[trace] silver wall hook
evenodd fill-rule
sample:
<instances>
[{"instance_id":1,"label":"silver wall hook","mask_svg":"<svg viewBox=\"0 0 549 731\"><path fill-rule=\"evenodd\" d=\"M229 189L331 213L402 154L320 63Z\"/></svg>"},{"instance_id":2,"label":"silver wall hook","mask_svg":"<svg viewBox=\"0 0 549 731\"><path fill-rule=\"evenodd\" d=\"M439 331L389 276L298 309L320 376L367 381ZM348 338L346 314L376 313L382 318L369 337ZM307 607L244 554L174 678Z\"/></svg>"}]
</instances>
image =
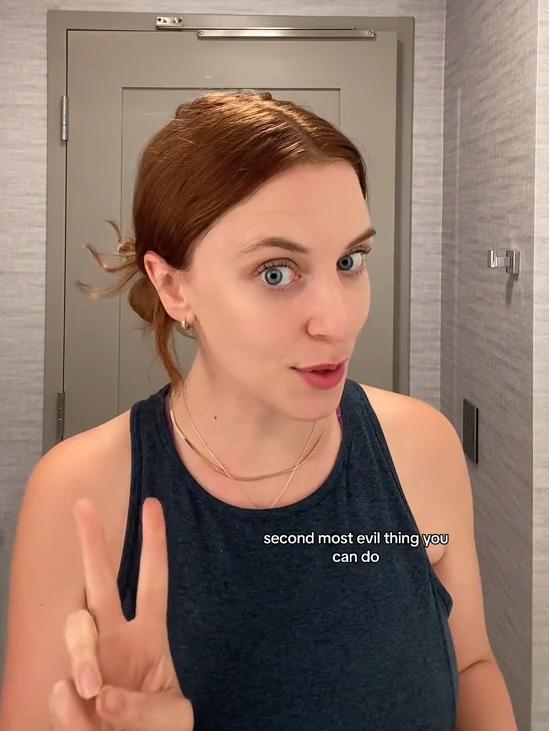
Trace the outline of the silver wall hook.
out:
<instances>
[{"instance_id":1,"label":"silver wall hook","mask_svg":"<svg viewBox=\"0 0 549 731\"><path fill-rule=\"evenodd\" d=\"M520 270L520 251L513 249L506 250L505 256L497 256L496 251L490 248L487 252L487 264L488 268L492 268L505 267L506 273L519 274Z\"/></svg>"}]
</instances>

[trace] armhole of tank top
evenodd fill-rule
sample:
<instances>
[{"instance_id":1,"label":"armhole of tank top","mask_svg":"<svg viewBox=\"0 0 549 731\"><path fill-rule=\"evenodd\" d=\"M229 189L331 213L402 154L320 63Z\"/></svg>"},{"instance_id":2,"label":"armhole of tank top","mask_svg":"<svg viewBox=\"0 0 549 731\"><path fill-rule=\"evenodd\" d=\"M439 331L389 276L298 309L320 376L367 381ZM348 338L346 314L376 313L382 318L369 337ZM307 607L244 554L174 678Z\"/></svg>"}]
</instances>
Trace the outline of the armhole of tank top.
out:
<instances>
[{"instance_id":1,"label":"armhole of tank top","mask_svg":"<svg viewBox=\"0 0 549 731\"><path fill-rule=\"evenodd\" d=\"M367 412L383 456L395 483L397 491L417 534L420 534L419 528L407 500L401 484L381 425L365 391L359 383L355 382L360 396L363 400L366 406ZM422 540L420 540L421 551L426 564L430 579L431 585L442 602L448 618L453 605L453 600L451 595L437 575L430 561L425 547Z\"/></svg>"},{"instance_id":2,"label":"armhole of tank top","mask_svg":"<svg viewBox=\"0 0 549 731\"><path fill-rule=\"evenodd\" d=\"M139 416L141 405L138 401L132 408L130 412L131 460L131 472L128 507L124 541L117 581L122 607L127 619L131 619L135 613L135 587L130 586L136 577L138 525L140 513L139 507L141 502L141 443L139 427Z\"/></svg>"}]
</instances>

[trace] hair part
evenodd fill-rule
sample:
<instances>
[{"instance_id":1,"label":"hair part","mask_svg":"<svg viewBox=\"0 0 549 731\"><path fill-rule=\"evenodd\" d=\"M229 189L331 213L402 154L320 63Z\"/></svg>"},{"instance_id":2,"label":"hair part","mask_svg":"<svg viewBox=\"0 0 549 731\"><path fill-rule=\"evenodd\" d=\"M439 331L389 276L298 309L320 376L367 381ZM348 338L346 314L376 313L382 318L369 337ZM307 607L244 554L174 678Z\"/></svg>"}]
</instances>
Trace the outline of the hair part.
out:
<instances>
[{"instance_id":1,"label":"hair part","mask_svg":"<svg viewBox=\"0 0 549 731\"><path fill-rule=\"evenodd\" d=\"M141 153L134 188L132 212L134 235L124 238L114 220L106 219L117 231L119 255L124 259L118 266L109 265L104 255L91 245L85 244L104 272L120 274L115 284L106 288L93 287L77 280L76 286L91 299L118 296L136 275L128 296L129 305L142 318L144 332L154 332L156 350L174 387L184 377L177 365L178 360L173 345L173 329L188 337L195 337L168 315L144 267L144 254L153 250L175 269L189 271L197 245L224 213L252 194L264 183L274 176L302 164L323 164L341 160L349 162L356 172L364 198L369 200L365 161L357 148L335 125L293 102L274 99L270 92L232 92L208 92L177 107L175 117L152 137Z\"/></svg>"}]
</instances>

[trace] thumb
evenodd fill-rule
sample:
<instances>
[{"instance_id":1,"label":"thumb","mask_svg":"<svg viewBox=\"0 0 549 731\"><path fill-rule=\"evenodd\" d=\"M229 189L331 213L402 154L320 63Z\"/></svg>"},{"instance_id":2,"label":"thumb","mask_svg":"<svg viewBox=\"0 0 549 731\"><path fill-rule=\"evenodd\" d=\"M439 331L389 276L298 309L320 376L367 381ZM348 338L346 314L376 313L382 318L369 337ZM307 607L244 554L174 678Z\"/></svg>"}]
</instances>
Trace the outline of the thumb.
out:
<instances>
[{"instance_id":1,"label":"thumb","mask_svg":"<svg viewBox=\"0 0 549 731\"><path fill-rule=\"evenodd\" d=\"M176 689L150 693L137 692L113 686L103 686L100 693L97 697L96 708L99 715L105 719L118 731L192 731L194 724L194 716L191 702Z\"/></svg>"}]
</instances>

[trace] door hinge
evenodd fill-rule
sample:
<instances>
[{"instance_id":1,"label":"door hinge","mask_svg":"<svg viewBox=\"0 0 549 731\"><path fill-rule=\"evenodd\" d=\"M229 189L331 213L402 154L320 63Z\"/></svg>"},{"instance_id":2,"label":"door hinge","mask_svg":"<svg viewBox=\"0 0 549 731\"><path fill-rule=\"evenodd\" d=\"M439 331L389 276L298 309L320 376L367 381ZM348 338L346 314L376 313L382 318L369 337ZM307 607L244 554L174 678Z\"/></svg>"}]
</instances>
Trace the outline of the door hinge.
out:
<instances>
[{"instance_id":1,"label":"door hinge","mask_svg":"<svg viewBox=\"0 0 549 731\"><path fill-rule=\"evenodd\" d=\"M65 405L65 391L61 392L57 392L56 426L56 441L59 442L63 440L64 436Z\"/></svg>"},{"instance_id":2,"label":"door hinge","mask_svg":"<svg viewBox=\"0 0 549 731\"><path fill-rule=\"evenodd\" d=\"M61 141L68 141L68 98L65 94L61 98L61 120L60 118L61 126Z\"/></svg>"}]
</instances>

